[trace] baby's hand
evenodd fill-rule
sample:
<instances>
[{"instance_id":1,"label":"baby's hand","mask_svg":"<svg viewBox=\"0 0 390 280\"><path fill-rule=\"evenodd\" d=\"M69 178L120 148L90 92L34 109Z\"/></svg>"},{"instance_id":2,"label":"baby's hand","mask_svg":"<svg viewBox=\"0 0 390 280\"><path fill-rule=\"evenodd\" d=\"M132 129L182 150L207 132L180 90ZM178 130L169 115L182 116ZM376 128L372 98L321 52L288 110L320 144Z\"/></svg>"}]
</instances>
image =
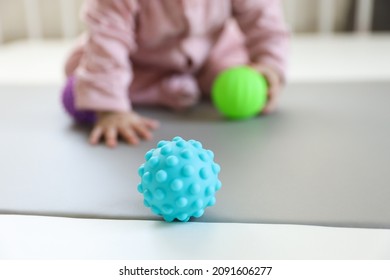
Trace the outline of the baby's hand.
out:
<instances>
[{"instance_id":1,"label":"baby's hand","mask_svg":"<svg viewBox=\"0 0 390 280\"><path fill-rule=\"evenodd\" d=\"M258 63L254 63L249 65L263 75L267 79L268 85L268 98L267 103L265 107L261 113L268 114L275 110L277 103L278 98L282 87L282 82L280 77L277 71L271 67L268 66L263 64Z\"/></svg>"},{"instance_id":2,"label":"baby's hand","mask_svg":"<svg viewBox=\"0 0 390 280\"><path fill-rule=\"evenodd\" d=\"M98 118L89 138L90 143L94 145L98 143L100 139L104 137L106 145L112 148L116 146L118 141L118 137L120 136L127 142L134 145L138 144L141 139L150 140L152 137L152 130L156 129L159 125L158 121L143 117L134 112L101 112L97 114Z\"/></svg>"}]
</instances>

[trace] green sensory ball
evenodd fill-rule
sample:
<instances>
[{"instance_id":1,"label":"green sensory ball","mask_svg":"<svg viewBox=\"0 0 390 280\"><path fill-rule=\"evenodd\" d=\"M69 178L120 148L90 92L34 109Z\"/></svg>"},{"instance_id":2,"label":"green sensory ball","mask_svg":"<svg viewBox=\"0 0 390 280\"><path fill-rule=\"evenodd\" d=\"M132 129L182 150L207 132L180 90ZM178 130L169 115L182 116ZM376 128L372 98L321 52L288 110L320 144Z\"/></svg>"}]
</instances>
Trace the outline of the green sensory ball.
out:
<instances>
[{"instance_id":1,"label":"green sensory ball","mask_svg":"<svg viewBox=\"0 0 390 280\"><path fill-rule=\"evenodd\" d=\"M267 100L267 82L265 78L255 70L247 66L240 66L228 69L219 74L213 83L211 96L214 104L218 111L224 116L230 119L244 119L252 117L261 112L265 105Z\"/></svg>"}]
</instances>

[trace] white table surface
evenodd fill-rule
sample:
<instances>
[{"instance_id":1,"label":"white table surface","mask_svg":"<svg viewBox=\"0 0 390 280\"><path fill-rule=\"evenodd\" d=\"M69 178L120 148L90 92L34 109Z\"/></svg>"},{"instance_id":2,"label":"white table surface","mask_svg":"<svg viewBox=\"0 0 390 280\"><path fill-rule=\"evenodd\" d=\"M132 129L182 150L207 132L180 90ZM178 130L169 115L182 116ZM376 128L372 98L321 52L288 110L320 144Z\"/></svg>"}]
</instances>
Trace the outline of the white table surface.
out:
<instances>
[{"instance_id":1,"label":"white table surface","mask_svg":"<svg viewBox=\"0 0 390 280\"><path fill-rule=\"evenodd\" d=\"M139 260L160 259L270 259L390 259L390 230L327 227L290 225L215 223L168 223L153 221L81 219L29 216L0 215L0 259L135 259Z\"/></svg>"}]
</instances>

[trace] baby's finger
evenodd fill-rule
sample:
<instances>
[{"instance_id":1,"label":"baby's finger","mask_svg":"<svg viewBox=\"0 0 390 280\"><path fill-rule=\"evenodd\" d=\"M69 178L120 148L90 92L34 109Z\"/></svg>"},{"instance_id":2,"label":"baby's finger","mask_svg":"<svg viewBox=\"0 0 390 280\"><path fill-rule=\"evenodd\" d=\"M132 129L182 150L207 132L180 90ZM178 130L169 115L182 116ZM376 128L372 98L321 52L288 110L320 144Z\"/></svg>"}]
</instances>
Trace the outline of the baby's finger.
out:
<instances>
[{"instance_id":1,"label":"baby's finger","mask_svg":"<svg viewBox=\"0 0 390 280\"><path fill-rule=\"evenodd\" d=\"M126 142L130 144L137 145L139 142L139 140L136 134L132 129L123 127L120 127L119 130L120 135L123 137Z\"/></svg>"},{"instance_id":2,"label":"baby's finger","mask_svg":"<svg viewBox=\"0 0 390 280\"><path fill-rule=\"evenodd\" d=\"M153 136L149 129L149 128L142 124L138 123L133 126L134 129L141 138L148 140L150 140Z\"/></svg>"},{"instance_id":3,"label":"baby's finger","mask_svg":"<svg viewBox=\"0 0 390 280\"><path fill-rule=\"evenodd\" d=\"M278 77L273 74L268 72L265 72L263 73L267 81L268 86L268 90L272 92L272 91L276 91L278 86Z\"/></svg>"},{"instance_id":4,"label":"baby's finger","mask_svg":"<svg viewBox=\"0 0 390 280\"><path fill-rule=\"evenodd\" d=\"M276 107L277 101L277 96L271 92L270 92L268 96L268 99L267 104L263 110L262 111L263 114L268 114L274 111Z\"/></svg>"},{"instance_id":5,"label":"baby's finger","mask_svg":"<svg viewBox=\"0 0 390 280\"><path fill-rule=\"evenodd\" d=\"M106 145L109 147L113 148L117 145L117 141L118 133L116 128L112 127L110 127L105 131L105 135Z\"/></svg>"},{"instance_id":6,"label":"baby's finger","mask_svg":"<svg viewBox=\"0 0 390 280\"><path fill-rule=\"evenodd\" d=\"M261 113L265 115L269 114L275 110L275 103L268 103L266 107L263 109Z\"/></svg>"},{"instance_id":7,"label":"baby's finger","mask_svg":"<svg viewBox=\"0 0 390 280\"><path fill-rule=\"evenodd\" d=\"M100 126L95 126L90 134L89 140L90 144L95 145L97 144L102 136L103 132L103 130Z\"/></svg>"},{"instance_id":8,"label":"baby's finger","mask_svg":"<svg viewBox=\"0 0 390 280\"><path fill-rule=\"evenodd\" d=\"M145 125L147 127L151 129L157 129L160 125L159 121L152 119L147 118L143 118L142 121Z\"/></svg>"},{"instance_id":9,"label":"baby's finger","mask_svg":"<svg viewBox=\"0 0 390 280\"><path fill-rule=\"evenodd\" d=\"M278 74L270 68L265 66L261 65L252 64L251 66L260 73L266 78L269 89L269 90L274 91L278 89L276 88L279 84L280 83Z\"/></svg>"}]
</instances>

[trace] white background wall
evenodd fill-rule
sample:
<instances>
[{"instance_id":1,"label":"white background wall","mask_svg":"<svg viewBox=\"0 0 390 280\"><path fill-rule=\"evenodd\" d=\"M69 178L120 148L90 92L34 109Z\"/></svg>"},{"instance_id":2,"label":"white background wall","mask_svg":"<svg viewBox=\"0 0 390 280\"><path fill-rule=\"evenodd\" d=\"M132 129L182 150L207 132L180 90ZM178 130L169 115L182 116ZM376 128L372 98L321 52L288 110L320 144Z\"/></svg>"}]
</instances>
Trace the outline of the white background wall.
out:
<instances>
[{"instance_id":1,"label":"white background wall","mask_svg":"<svg viewBox=\"0 0 390 280\"><path fill-rule=\"evenodd\" d=\"M39 35L45 38L52 38L61 37L67 32L72 35L78 34L83 30L83 26L79 18L79 10L84 0L0 0L0 41L11 41L26 38L34 27L29 22L28 14L30 14L30 20L34 21L34 13L40 28ZM297 33L302 33L315 32L319 30L324 22L320 19L322 14L328 23L332 31L341 31L344 29L352 0L283 0L286 18L292 30ZM331 16L324 6L330 6ZM63 31L65 27L67 31Z\"/></svg>"},{"instance_id":2,"label":"white background wall","mask_svg":"<svg viewBox=\"0 0 390 280\"><path fill-rule=\"evenodd\" d=\"M2 26L2 35L3 41L8 41L26 38L28 35L28 26L27 9L31 11L36 3L38 8L37 10L39 23L42 28L42 36L45 38L54 38L63 36L63 20L74 23L74 27L75 33L80 33L83 28L81 21L79 19L79 10L84 0L0 0L0 26ZM64 7L62 5L65 3L70 10L71 17L64 19L63 16Z\"/></svg>"},{"instance_id":3,"label":"white background wall","mask_svg":"<svg viewBox=\"0 0 390 280\"><path fill-rule=\"evenodd\" d=\"M390 45L390 34L370 33L371 12L373 0L287 0L283 0L287 22L296 34L292 41L290 72L289 78L290 82L303 81L377 81L390 80L390 57L389 53ZM61 85L63 81L63 65L74 43L73 37L83 31L83 26L79 19L79 9L84 0L0 0L0 85ZM353 1L358 4L357 20L353 23L357 32L348 33L341 32L347 20L348 11ZM24 40L29 38L36 39L64 38L71 40ZM337 36L327 36L332 32L337 32ZM5 44L1 42L12 42Z\"/></svg>"}]
</instances>

